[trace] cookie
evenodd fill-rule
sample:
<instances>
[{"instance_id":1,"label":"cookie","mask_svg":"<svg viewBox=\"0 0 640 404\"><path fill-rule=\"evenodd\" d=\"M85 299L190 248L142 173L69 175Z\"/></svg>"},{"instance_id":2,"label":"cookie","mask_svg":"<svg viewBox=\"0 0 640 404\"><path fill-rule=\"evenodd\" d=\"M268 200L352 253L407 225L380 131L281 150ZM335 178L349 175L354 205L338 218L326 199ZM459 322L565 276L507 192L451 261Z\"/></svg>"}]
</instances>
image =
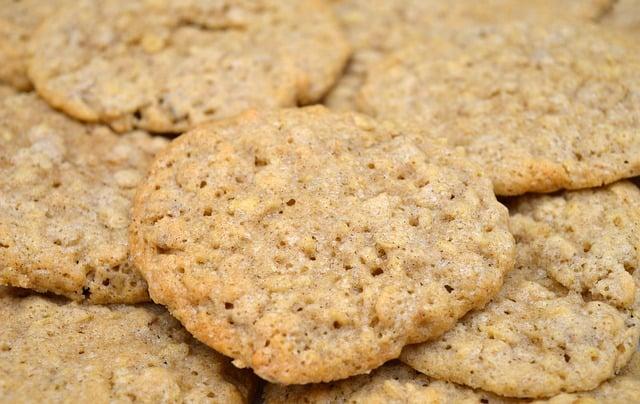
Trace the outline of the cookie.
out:
<instances>
[{"instance_id":1,"label":"cookie","mask_svg":"<svg viewBox=\"0 0 640 404\"><path fill-rule=\"evenodd\" d=\"M28 57L28 42L33 32L46 17L54 13L56 9L73 4L68 0L50 0L46 1L36 0L1 0L0 5L0 61L0 84L10 85L19 90L29 90L32 86L27 76L26 61Z\"/></svg>"},{"instance_id":2,"label":"cookie","mask_svg":"<svg viewBox=\"0 0 640 404\"><path fill-rule=\"evenodd\" d=\"M640 298L638 291L638 233L629 234L630 230L638 226L637 212L629 209L627 198L640 196L640 192L631 183L619 183L602 189L568 192L551 196L528 196L516 201L511 217L510 228L516 239L516 268L508 274L499 295L483 309L468 314L451 330L435 341L405 348L401 357L403 361L427 375L508 396L537 398L593 389L622 369L638 346L640 327L637 315ZM590 268L605 267L613 274L601 282L611 284L609 293L602 297L581 288L577 292L562 285L557 279L569 279L570 271L575 270L575 279L587 280ZM628 280L616 272L619 265L634 276L635 301L629 309L617 307L610 302ZM589 211L601 211L600 203L611 203L607 208L615 212L608 222L600 217L589 227L580 220L572 221L578 208L587 217L598 217ZM558 228L548 227L552 216L556 217ZM586 231L582 237L571 234ZM573 248L574 255L567 254Z\"/></svg>"},{"instance_id":3,"label":"cookie","mask_svg":"<svg viewBox=\"0 0 640 404\"><path fill-rule=\"evenodd\" d=\"M386 364L367 375L358 376L334 383L297 386L284 386L269 384L264 389L264 404L293 403L381 403L457 403L480 404L518 404L531 403L531 400L508 398L443 381L432 379L405 365L393 362ZM640 373L638 369L640 361L640 354L636 353L627 367L616 377L602 384L592 391L572 394L564 393L548 399L532 401L536 404L595 404L601 402L612 404L627 404L640 400Z\"/></svg>"},{"instance_id":4,"label":"cookie","mask_svg":"<svg viewBox=\"0 0 640 404\"><path fill-rule=\"evenodd\" d=\"M613 8L601 20L602 23L607 26L628 31L631 35L636 35L640 34L640 2L636 0L618 0Z\"/></svg>"},{"instance_id":5,"label":"cookie","mask_svg":"<svg viewBox=\"0 0 640 404\"><path fill-rule=\"evenodd\" d=\"M550 23L545 25L511 24L489 28L461 30L454 39L443 40L435 39L398 51L371 71L359 97L361 109L375 116L402 121L410 121L429 128L433 134L448 137L454 145L464 147L471 159L482 166L493 180L496 193L506 195L593 187L640 174L640 48L630 36L589 24Z\"/></svg>"},{"instance_id":6,"label":"cookie","mask_svg":"<svg viewBox=\"0 0 640 404\"><path fill-rule=\"evenodd\" d=\"M139 302L149 300L145 282L129 261L127 233L131 203L137 185L142 179L153 155L167 143L164 139L151 137L141 131L118 136L106 127L83 125L51 109L34 94L22 94L0 98L0 284L56 293L77 300L87 300L93 303Z\"/></svg>"},{"instance_id":7,"label":"cookie","mask_svg":"<svg viewBox=\"0 0 640 404\"><path fill-rule=\"evenodd\" d=\"M268 384L264 391L264 404L302 403L368 403L378 404L389 403L408 403L412 404L425 403L480 403L487 402L494 403L495 395L474 390L448 382L434 380L401 363L391 362L376 369L369 374L356 376L348 379L332 383L322 384L287 386Z\"/></svg>"},{"instance_id":8,"label":"cookie","mask_svg":"<svg viewBox=\"0 0 640 404\"><path fill-rule=\"evenodd\" d=\"M196 341L162 308L152 305L126 306L122 305L106 306L87 305L35 295L20 296L18 292L6 288L0 291L0 316L3 320L0 335L0 393L4 402L140 402L144 403L171 402L196 402L247 403L255 389L256 381L250 373L234 368L229 360Z\"/></svg>"},{"instance_id":9,"label":"cookie","mask_svg":"<svg viewBox=\"0 0 640 404\"><path fill-rule=\"evenodd\" d=\"M638 293L633 275L640 261L640 190L631 182L619 182L607 187L570 192L565 192L560 195L545 195L517 199L511 207L511 214L524 216L533 223L528 231L529 243L539 252L537 265L543 267L552 278L568 289L580 293L586 293L597 299L622 308L632 308Z\"/></svg>"},{"instance_id":10,"label":"cookie","mask_svg":"<svg viewBox=\"0 0 640 404\"><path fill-rule=\"evenodd\" d=\"M364 373L399 355L402 346L441 334L470 309L484 305L499 289L505 272L513 267L513 239L507 229L507 210L495 200L489 181L474 167L440 146L413 142L409 135L360 115L331 113L322 106L278 111L249 112L237 118L203 126L178 138L154 162L148 179L136 196L130 238L135 261L149 285L152 299L164 305L200 340L235 360L236 366L253 368L261 378L285 384L328 381Z\"/></svg>"},{"instance_id":11,"label":"cookie","mask_svg":"<svg viewBox=\"0 0 640 404\"><path fill-rule=\"evenodd\" d=\"M81 1L73 7L62 10L44 23L32 38L33 57L29 64L29 74L38 92L52 105L81 120L106 122L119 132L136 128L157 132L181 132L200 122L234 115L250 107L274 108L312 102L320 98L336 80L349 54L349 48L330 9L322 0L243 0L207 2L172 0L146 1L111 0L107 1Z\"/></svg>"},{"instance_id":12,"label":"cookie","mask_svg":"<svg viewBox=\"0 0 640 404\"><path fill-rule=\"evenodd\" d=\"M438 1L418 0L401 0L395 1L373 0L335 0L332 5L354 51L346 72L335 87L327 96L324 102L328 107L338 110L357 110L356 100L358 92L364 81L369 69L384 56L410 43L433 37L444 38L464 27L485 25L514 20L525 20L546 21L560 19L595 20L604 14L613 4L613 0L549 0L525 2L517 0L492 0L480 2L469 0Z\"/></svg>"}]
</instances>

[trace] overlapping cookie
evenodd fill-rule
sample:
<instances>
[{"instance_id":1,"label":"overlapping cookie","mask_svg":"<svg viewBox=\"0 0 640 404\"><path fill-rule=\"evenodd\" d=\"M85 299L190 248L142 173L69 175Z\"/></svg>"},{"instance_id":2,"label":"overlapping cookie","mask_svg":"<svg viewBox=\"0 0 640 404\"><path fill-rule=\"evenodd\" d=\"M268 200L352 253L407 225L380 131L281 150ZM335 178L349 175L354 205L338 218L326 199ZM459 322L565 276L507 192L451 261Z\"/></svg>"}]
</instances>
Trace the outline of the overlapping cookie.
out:
<instances>
[{"instance_id":1,"label":"overlapping cookie","mask_svg":"<svg viewBox=\"0 0 640 404\"><path fill-rule=\"evenodd\" d=\"M84 305L59 299L27 294L23 291L0 287L0 316L2 323L0 330L0 396L4 402L140 402L144 403L195 402L248 403L255 390L256 380L251 373L233 368L228 359L197 342L164 309L150 304L135 306L114 305L110 306Z\"/></svg>"},{"instance_id":2,"label":"overlapping cookie","mask_svg":"<svg viewBox=\"0 0 640 404\"><path fill-rule=\"evenodd\" d=\"M129 262L127 235L131 202L137 185L145 175L147 166L154 154L166 144L165 140L140 132L117 135L105 127L83 125L53 110L32 93L0 97L0 284L20 287L64 295L75 300L87 300L94 303L125 302L129 303L148 300L146 283Z\"/></svg>"},{"instance_id":3,"label":"overlapping cookie","mask_svg":"<svg viewBox=\"0 0 640 404\"><path fill-rule=\"evenodd\" d=\"M454 145L464 146L469 158L482 166L493 181L497 195L507 195L593 187L640 174L640 48L632 37L593 25L556 23L552 24L510 24L488 28L461 30L453 38L433 39L397 52L371 71L359 99L362 109L375 116L424 125L434 134L448 137Z\"/></svg>"},{"instance_id":4,"label":"overlapping cookie","mask_svg":"<svg viewBox=\"0 0 640 404\"><path fill-rule=\"evenodd\" d=\"M513 239L507 229L507 210L495 200L489 181L473 166L439 145L415 142L408 134L357 114L333 114L321 106L270 112L249 112L233 119L205 125L178 138L154 163L149 177L136 197L131 242L136 263L147 280L153 300L164 305L201 341L235 359L235 365L253 368L262 378L287 384L328 381L364 373L399 355L402 346L440 335L470 309L481 307L498 291L504 275L513 265Z\"/></svg>"},{"instance_id":5,"label":"overlapping cookie","mask_svg":"<svg viewBox=\"0 0 640 404\"><path fill-rule=\"evenodd\" d=\"M549 404L594 404L602 402L610 404L626 404L640 401L640 354L636 353L630 362L618 376L602 384L592 391L572 394L562 393L549 399L529 400L502 397L494 394L430 378L405 365L393 362L386 364L367 375L362 375L334 383L299 386L281 386L270 384L265 387L264 404L293 403L304 403L308 404L323 403L383 404L390 403L457 403L480 404L518 404L522 403Z\"/></svg>"},{"instance_id":6,"label":"overlapping cookie","mask_svg":"<svg viewBox=\"0 0 640 404\"><path fill-rule=\"evenodd\" d=\"M544 24L552 20L595 20L599 18L611 8L614 0L543 0L531 1L509 0L491 0L487 1L461 0L444 1L434 0L334 0L333 7L354 50L353 56L346 72L326 98L325 104L335 110L357 110L356 97L369 69L382 57L409 44L433 37L445 38L459 30L469 27L518 20L540 21Z\"/></svg>"},{"instance_id":7,"label":"overlapping cookie","mask_svg":"<svg viewBox=\"0 0 640 404\"><path fill-rule=\"evenodd\" d=\"M29 90L32 86L27 76L28 42L32 34L44 19L52 14L59 8L71 6L74 2L67 0L49 0L45 1L37 0L1 0L0 5L0 62L0 84L10 85L19 90Z\"/></svg>"},{"instance_id":8,"label":"overlapping cookie","mask_svg":"<svg viewBox=\"0 0 640 404\"><path fill-rule=\"evenodd\" d=\"M91 1L85 0L63 9L44 23L32 38L33 55L29 64L29 75L39 93L52 105L81 120L106 122L118 132L138 128L156 132L180 132L204 121L234 115L250 107L274 108L312 102L320 98L336 80L348 56L349 48L328 6L322 0L251 0L206 2L191 0L132 1L126 0Z\"/></svg>"},{"instance_id":9,"label":"overlapping cookie","mask_svg":"<svg viewBox=\"0 0 640 404\"><path fill-rule=\"evenodd\" d=\"M640 335L638 266L640 262L640 189L628 182L621 182L599 189L575 191L552 195L526 196L513 202L511 213L511 230L516 239L516 268L508 274L502 289L496 298L483 309L468 314L453 329L434 341L405 348L401 357L404 362L430 376L490 391L504 396L537 398L593 389L623 368L637 348Z\"/></svg>"}]
</instances>

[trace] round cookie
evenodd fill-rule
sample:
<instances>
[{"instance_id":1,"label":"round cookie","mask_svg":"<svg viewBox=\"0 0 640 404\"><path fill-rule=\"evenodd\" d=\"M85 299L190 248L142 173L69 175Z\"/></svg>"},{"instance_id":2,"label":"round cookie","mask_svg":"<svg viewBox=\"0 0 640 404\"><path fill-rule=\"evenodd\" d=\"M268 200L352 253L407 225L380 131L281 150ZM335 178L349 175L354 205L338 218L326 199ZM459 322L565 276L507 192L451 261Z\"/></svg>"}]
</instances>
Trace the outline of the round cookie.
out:
<instances>
[{"instance_id":1,"label":"round cookie","mask_svg":"<svg viewBox=\"0 0 640 404\"><path fill-rule=\"evenodd\" d=\"M167 143L164 139L151 137L141 131L118 136L105 127L83 125L51 109L34 94L21 94L0 98L0 284L56 293L77 300L85 299L93 303L139 302L149 300L145 282L129 261L127 231L131 204L136 187L143 177L154 154Z\"/></svg>"},{"instance_id":2,"label":"round cookie","mask_svg":"<svg viewBox=\"0 0 640 404\"><path fill-rule=\"evenodd\" d=\"M640 332L637 310L640 300L638 289L639 233L632 230L638 226L638 213L629 206L628 197L638 199L640 192L631 184L626 182L599 189L568 192L551 196L526 196L516 201L512 213L510 227L516 239L516 269L509 273L499 294L483 309L468 314L451 330L435 341L405 348L400 358L407 364L432 377L459 383L507 396L536 398L553 396L560 393L591 390L623 368L637 348ZM607 268L612 274L602 282L611 284L610 293L601 298L580 287L577 292L562 286L555 277L569 278L570 270L575 270L575 279L588 279L590 268ZM608 302L619 294L627 280L617 272L620 265L633 274L635 283L630 289L636 293L630 309L618 308ZM587 212L600 210L603 203L614 213L610 220L594 219L590 228L579 220L571 222L575 210L580 210L587 218L597 216ZM551 221L556 217L558 228L550 227L547 221ZM586 231L580 237L571 234Z\"/></svg>"},{"instance_id":3,"label":"round cookie","mask_svg":"<svg viewBox=\"0 0 640 404\"><path fill-rule=\"evenodd\" d=\"M602 384L592 391L580 393L562 393L549 399L535 400L508 398L458 385L429 378L407 366L393 362L385 364L371 373L328 384L317 384L298 386L285 386L269 384L264 388L264 404L295 403L303 403L307 404L322 403L384 404L389 403L454 403L477 404L522 404L526 403L545 404L595 404L603 402L610 404L626 404L640 401L640 354L636 353L628 364L618 376Z\"/></svg>"},{"instance_id":4,"label":"round cookie","mask_svg":"<svg viewBox=\"0 0 640 404\"><path fill-rule=\"evenodd\" d=\"M22 0L18 1L12 0L0 0L0 61L0 84L10 85L20 90L29 90L32 86L27 76L26 61L28 57L28 42L33 32L47 16L52 15L57 9L74 4L68 0Z\"/></svg>"},{"instance_id":5,"label":"round cookie","mask_svg":"<svg viewBox=\"0 0 640 404\"><path fill-rule=\"evenodd\" d=\"M444 2L437 0L337 0L332 2L334 10L354 51L346 72L323 102L332 109L341 110L357 110L356 102L357 94L364 81L369 69L384 56L403 47L408 43L418 42L430 37L445 38L465 27L519 20L547 21L561 19L596 20L613 6L613 0L541 0L525 2L518 0L488 0L480 2L472 0L453 0Z\"/></svg>"},{"instance_id":6,"label":"round cookie","mask_svg":"<svg viewBox=\"0 0 640 404\"><path fill-rule=\"evenodd\" d=\"M197 402L248 403L255 389L257 380L250 373L234 368L228 359L196 341L164 309L153 305L129 306L93 306L35 295L20 296L25 293L0 287L0 318L4 319L0 332L0 395L5 402L77 402L118 403Z\"/></svg>"},{"instance_id":7,"label":"round cookie","mask_svg":"<svg viewBox=\"0 0 640 404\"><path fill-rule=\"evenodd\" d=\"M152 300L165 305L200 340L235 360L236 366L251 367L263 378L285 384L328 381L364 373L399 355L402 346L436 336L448 329L468 310L484 305L499 289L505 272L512 268L514 251L505 208L496 201L489 181L474 167L440 146L414 142L404 133L357 114L334 114L321 107L277 111L249 112L237 118L203 126L178 138L154 162L148 180L136 196L130 238L136 264L147 279Z\"/></svg>"},{"instance_id":8,"label":"round cookie","mask_svg":"<svg viewBox=\"0 0 640 404\"><path fill-rule=\"evenodd\" d=\"M590 24L511 24L489 28L462 30L451 40L434 39L415 46L410 46L390 56L371 71L360 95L361 108L374 116L417 123L426 127L435 135L447 136L453 144L465 147L469 157L484 168L493 181L497 194L504 195L593 187L640 174L640 47L628 36Z\"/></svg>"},{"instance_id":9,"label":"round cookie","mask_svg":"<svg viewBox=\"0 0 640 404\"><path fill-rule=\"evenodd\" d=\"M185 130L200 122L234 115L250 107L274 108L312 102L322 97L340 73L349 53L348 46L328 6L322 0L224 0L212 2L173 0L145 1L109 0L105 1L81 1L73 7L62 10L44 23L32 38L33 55L29 64L29 75L39 93L52 105L81 120L106 122L119 132L137 128L157 132L177 132Z\"/></svg>"}]
</instances>

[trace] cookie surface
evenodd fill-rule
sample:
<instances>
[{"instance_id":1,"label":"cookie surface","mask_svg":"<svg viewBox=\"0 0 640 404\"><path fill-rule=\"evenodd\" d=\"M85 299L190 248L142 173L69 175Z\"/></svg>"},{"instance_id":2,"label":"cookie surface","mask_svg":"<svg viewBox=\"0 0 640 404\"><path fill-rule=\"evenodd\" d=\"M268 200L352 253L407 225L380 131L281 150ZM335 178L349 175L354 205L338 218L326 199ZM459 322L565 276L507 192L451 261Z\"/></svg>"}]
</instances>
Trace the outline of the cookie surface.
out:
<instances>
[{"instance_id":1,"label":"cookie surface","mask_svg":"<svg viewBox=\"0 0 640 404\"><path fill-rule=\"evenodd\" d=\"M32 86L27 76L26 61L28 57L28 42L33 32L47 16L51 15L57 9L71 5L70 0L50 0L46 1L36 0L0 0L0 61L0 84L10 85L20 90L29 90Z\"/></svg>"},{"instance_id":2,"label":"cookie surface","mask_svg":"<svg viewBox=\"0 0 640 404\"><path fill-rule=\"evenodd\" d=\"M501 292L483 309L468 314L451 330L435 341L405 348L401 357L404 362L435 378L452 381L507 396L524 397L546 397L561 393L590 390L619 371L628 361L638 345L640 326L637 316L638 302L638 233L628 235L628 228L638 227L637 212L630 211L626 198L631 196L638 200L640 193L631 183L623 182L599 189L568 192L552 196L522 196L512 212L510 226L516 240L516 268L507 276ZM576 279L587 280L591 268L611 270L611 278L606 277L601 282L610 284L610 289L597 290L593 295L581 287L578 292L566 288L555 279L568 280L572 270ZM628 280L617 272L620 266L633 274L635 298L630 309L619 308L609 303ZM591 230L581 221L570 222L575 210L586 212L600 209L599 203L606 202L610 204L607 208L616 212L608 223L601 220L593 221ZM550 228L546 222L554 217L561 229ZM587 231L583 236L569 234Z\"/></svg>"},{"instance_id":3,"label":"cookie surface","mask_svg":"<svg viewBox=\"0 0 640 404\"><path fill-rule=\"evenodd\" d=\"M607 187L562 193L560 197L555 195L520 198L511 206L511 213L527 217L532 223L528 233L532 247L540 251L538 265L545 268L551 277L568 289L580 293L587 293L599 300L603 300L617 307L628 308L633 306L637 292L634 274L640 261L640 191L634 184L624 181Z\"/></svg>"},{"instance_id":4,"label":"cookie surface","mask_svg":"<svg viewBox=\"0 0 640 404\"><path fill-rule=\"evenodd\" d=\"M393 128L389 128L358 114L333 114L322 107L270 112L250 112L235 119L201 127L177 139L155 162L148 180L136 197L131 239L136 263L149 283L152 300L165 305L199 339L235 360L236 365L252 367L262 378L287 384L335 380L367 371L398 355L402 346L441 334L469 309L483 305L501 286L503 274L513 266L513 240L507 229L505 208L496 201L489 182L474 167L434 145L427 150Z\"/></svg>"},{"instance_id":5,"label":"cookie surface","mask_svg":"<svg viewBox=\"0 0 640 404\"><path fill-rule=\"evenodd\" d=\"M618 0L613 8L603 17L601 21L604 25L628 31L631 35L636 35L640 34L640 2L636 0Z\"/></svg>"},{"instance_id":6,"label":"cookie surface","mask_svg":"<svg viewBox=\"0 0 640 404\"><path fill-rule=\"evenodd\" d=\"M640 400L640 354L636 353L620 374L589 392L569 394L565 393L546 399L533 401L499 396L487 392L429 378L407 366L396 363L388 363L368 374L354 377L334 383L299 386L284 386L269 384L264 389L264 404L293 403L358 403L380 403L457 403L480 404L519 404L523 403L548 404L593 404L604 402L611 404L627 404Z\"/></svg>"},{"instance_id":7,"label":"cookie surface","mask_svg":"<svg viewBox=\"0 0 640 404\"><path fill-rule=\"evenodd\" d=\"M454 145L463 146L471 159L481 165L494 182L496 193L506 195L592 187L640 174L640 49L629 36L593 25L556 23L543 25L516 24L476 30L461 30L454 40L435 40L401 50L372 70L359 98L362 109L375 116L402 121L416 122L438 135L448 137Z\"/></svg>"},{"instance_id":8,"label":"cookie surface","mask_svg":"<svg viewBox=\"0 0 640 404\"><path fill-rule=\"evenodd\" d=\"M154 2L111 0L107 1L82 1L72 8L62 10L43 24L32 39L33 56L29 66L29 74L38 92L52 105L81 120L106 122L119 131L139 128L157 132L178 132L204 121L234 115L250 107L280 107L312 102L321 97L337 78L349 53L348 46L329 8L320 0L252 0L207 2L168 0Z\"/></svg>"},{"instance_id":9,"label":"cookie surface","mask_svg":"<svg viewBox=\"0 0 640 404\"><path fill-rule=\"evenodd\" d=\"M15 286L60 294L76 300L86 299L94 303L125 302L129 303L148 300L145 282L129 262L127 235L131 202L136 186L141 180L153 155L167 143L164 139L152 138L141 132L117 135L105 127L82 125L53 110L33 94L22 94L0 98L0 284Z\"/></svg>"},{"instance_id":10,"label":"cookie surface","mask_svg":"<svg viewBox=\"0 0 640 404\"><path fill-rule=\"evenodd\" d=\"M256 381L251 374L234 368L226 358L196 341L164 309L150 304L135 306L105 306L87 305L35 295L22 296L16 291L0 287L0 317L4 320L0 332L0 394L6 402L138 402L146 403L169 402L247 403L254 389Z\"/></svg>"},{"instance_id":11,"label":"cookie surface","mask_svg":"<svg viewBox=\"0 0 640 404\"><path fill-rule=\"evenodd\" d=\"M464 27L485 25L517 20L533 20L545 22L560 19L583 20L595 20L612 7L613 0L549 0L526 2L515 0L491 0L480 2L469 0L438 1L422 0L399 0L395 1L375 0L335 0L332 5L354 51L346 72L335 87L326 97L325 104L333 110L357 110L356 100L358 92L364 81L369 69L384 56L410 43L433 37L445 38Z\"/></svg>"}]
</instances>

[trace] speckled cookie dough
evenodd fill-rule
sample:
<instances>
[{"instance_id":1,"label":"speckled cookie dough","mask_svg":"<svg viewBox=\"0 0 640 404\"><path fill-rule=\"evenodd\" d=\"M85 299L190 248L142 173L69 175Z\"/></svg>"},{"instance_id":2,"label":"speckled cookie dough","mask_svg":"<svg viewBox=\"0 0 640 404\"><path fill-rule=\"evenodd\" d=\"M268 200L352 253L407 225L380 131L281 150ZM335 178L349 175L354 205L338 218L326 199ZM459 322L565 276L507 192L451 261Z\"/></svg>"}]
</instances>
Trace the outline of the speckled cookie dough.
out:
<instances>
[{"instance_id":1,"label":"speckled cookie dough","mask_svg":"<svg viewBox=\"0 0 640 404\"><path fill-rule=\"evenodd\" d=\"M264 404L306 403L311 404L329 403L342 404L399 404L474 403L481 404L483 398L493 404L496 396L492 394L477 391L451 383L434 380L400 363L392 362L374 370L370 374L357 376L332 383L288 386L269 384L265 387L264 396Z\"/></svg>"},{"instance_id":2,"label":"speckled cookie dough","mask_svg":"<svg viewBox=\"0 0 640 404\"><path fill-rule=\"evenodd\" d=\"M452 39L435 39L398 51L371 71L359 97L361 108L374 116L418 123L428 128L434 135L446 136L455 144L465 148L469 157L485 169L494 182L496 193L506 195L593 187L640 174L640 48L633 37L591 24L510 24L498 27L462 30Z\"/></svg>"},{"instance_id":3,"label":"speckled cookie dough","mask_svg":"<svg viewBox=\"0 0 640 404\"><path fill-rule=\"evenodd\" d=\"M382 57L411 43L431 37L445 38L460 29L465 27L506 22L510 20L533 20L546 22L560 19L595 20L599 18L612 7L614 0L540 0L532 1L510 0L452 0L448 1L432 0L337 0L332 2L336 14L355 52L346 71L333 90L329 93L324 102L330 109L343 110L357 110L356 96L365 79L368 70Z\"/></svg>"},{"instance_id":4,"label":"speckled cookie dough","mask_svg":"<svg viewBox=\"0 0 640 404\"><path fill-rule=\"evenodd\" d=\"M145 282L129 261L127 233L131 203L137 184L141 181L154 154L167 144L165 140L139 132L117 135L105 127L83 125L51 109L34 94L22 94L0 98L0 284L15 286L60 294L76 300L87 300L93 303L139 302L149 300Z\"/></svg>"},{"instance_id":5,"label":"speckled cookie dough","mask_svg":"<svg viewBox=\"0 0 640 404\"><path fill-rule=\"evenodd\" d=\"M20 90L29 90L32 86L27 76L28 42L32 34L46 17L54 13L56 9L73 4L72 0L0 0L0 84L6 84Z\"/></svg>"},{"instance_id":6,"label":"speckled cookie dough","mask_svg":"<svg viewBox=\"0 0 640 404\"><path fill-rule=\"evenodd\" d=\"M638 278L639 251L638 232L638 211L631 209L629 198L638 203L640 192L631 183L618 183L602 189L567 192L550 196L527 196L515 201L510 226L516 240L516 268L508 275L498 296L485 308L468 314L451 330L435 341L405 348L401 357L404 362L432 377L459 383L507 396L538 398L593 389L622 369L638 346L640 336ZM592 279L602 278L593 288L589 286ZM615 303L632 306L628 309L616 307ZM601 211L605 208L611 210L611 216ZM568 284L572 289L565 288L558 280ZM636 296L626 296L632 290ZM584 216L575 214L576 209Z\"/></svg>"},{"instance_id":7,"label":"speckled cookie dough","mask_svg":"<svg viewBox=\"0 0 640 404\"><path fill-rule=\"evenodd\" d=\"M399 355L402 345L440 335L468 310L484 305L499 289L505 273L513 267L514 241L507 229L507 210L495 200L490 183L478 170L454 153L432 145L412 141L407 134L358 114L332 114L322 106L269 112L249 112L237 118L203 126L179 138L155 160L149 177L135 199L131 240L135 261L148 282L153 300L166 306L200 340L234 359L237 366L252 367L261 378L286 384L330 381L366 372Z\"/></svg>"},{"instance_id":8,"label":"speckled cookie dough","mask_svg":"<svg viewBox=\"0 0 640 404\"><path fill-rule=\"evenodd\" d=\"M406 366L394 362L386 364L371 373L328 384L315 384L299 386L285 386L269 384L265 387L264 398L265 404L296 403L315 404L405 404L443 404L447 403L466 404L595 404L599 403L616 404L628 404L640 401L640 354L636 353L620 374L589 392L577 393L562 393L549 399L535 400L509 398L447 382L432 379Z\"/></svg>"},{"instance_id":9,"label":"speckled cookie dough","mask_svg":"<svg viewBox=\"0 0 640 404\"><path fill-rule=\"evenodd\" d=\"M207 2L188 0L129 1L125 0L85 1L59 12L44 23L32 39L33 56L29 64L29 75L39 93L52 105L81 120L106 122L119 132L138 128L156 132L179 132L205 121L234 115L250 107L274 108L312 102L321 98L338 77L349 54L349 48L330 9L322 0L219 0Z\"/></svg>"},{"instance_id":10,"label":"speckled cookie dough","mask_svg":"<svg viewBox=\"0 0 640 404\"><path fill-rule=\"evenodd\" d=\"M0 316L2 323L0 330L0 395L4 402L20 403L35 402L150 403L206 402L217 403L248 403L255 389L256 381L251 373L234 368L228 359L196 341L161 307L148 304L136 306L105 306L85 305L59 299L27 294L0 286Z\"/></svg>"}]
</instances>

